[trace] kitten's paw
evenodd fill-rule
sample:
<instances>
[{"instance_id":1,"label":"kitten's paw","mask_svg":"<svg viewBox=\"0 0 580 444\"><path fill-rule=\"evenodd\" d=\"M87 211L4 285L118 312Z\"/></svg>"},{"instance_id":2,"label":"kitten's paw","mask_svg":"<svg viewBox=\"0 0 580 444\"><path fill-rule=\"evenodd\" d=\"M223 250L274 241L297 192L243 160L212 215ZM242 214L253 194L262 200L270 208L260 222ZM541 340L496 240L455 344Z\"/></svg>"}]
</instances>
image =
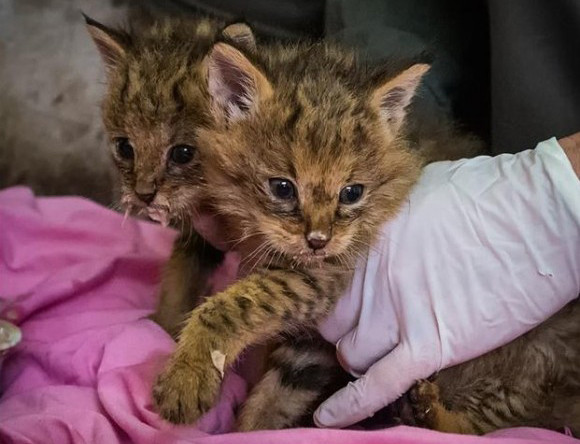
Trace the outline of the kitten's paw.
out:
<instances>
[{"instance_id":1,"label":"kitten's paw","mask_svg":"<svg viewBox=\"0 0 580 444\"><path fill-rule=\"evenodd\" d=\"M436 428L436 418L438 410L440 406L439 389L436 384L425 380L419 380L409 392L409 400L412 408L414 420L419 427Z\"/></svg>"},{"instance_id":2,"label":"kitten's paw","mask_svg":"<svg viewBox=\"0 0 580 444\"><path fill-rule=\"evenodd\" d=\"M449 410L442 402L439 387L436 383L423 380L418 382L409 392L409 400L412 408L415 424L418 426L448 433L473 434L478 434L471 421L467 411Z\"/></svg>"},{"instance_id":3,"label":"kitten's paw","mask_svg":"<svg viewBox=\"0 0 580 444\"><path fill-rule=\"evenodd\" d=\"M215 405L218 399L221 382L220 372L210 363L204 364L199 362L173 358L169 365L158 377L153 389L153 397L156 409L162 418L175 424L190 424L194 422Z\"/></svg>"}]
</instances>

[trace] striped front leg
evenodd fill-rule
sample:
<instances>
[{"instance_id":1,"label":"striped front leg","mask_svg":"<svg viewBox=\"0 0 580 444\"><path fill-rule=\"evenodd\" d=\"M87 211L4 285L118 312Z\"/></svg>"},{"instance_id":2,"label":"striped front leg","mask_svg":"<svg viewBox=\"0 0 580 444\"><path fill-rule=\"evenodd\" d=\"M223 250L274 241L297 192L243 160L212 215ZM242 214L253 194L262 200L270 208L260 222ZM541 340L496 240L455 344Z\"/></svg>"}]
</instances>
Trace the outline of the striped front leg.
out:
<instances>
[{"instance_id":1,"label":"striped front leg","mask_svg":"<svg viewBox=\"0 0 580 444\"><path fill-rule=\"evenodd\" d=\"M328 312L342 292L350 276L318 270L306 272L295 270L276 269L256 272L220 293L210 298L202 305L193 311L181 335L176 352L172 356L167 367L158 378L154 388L154 400L161 416L174 423L191 423L212 407L217 400L224 366L228 366L235 362L239 355L247 346L270 339L279 334L304 326L312 326Z\"/></svg>"}]
</instances>

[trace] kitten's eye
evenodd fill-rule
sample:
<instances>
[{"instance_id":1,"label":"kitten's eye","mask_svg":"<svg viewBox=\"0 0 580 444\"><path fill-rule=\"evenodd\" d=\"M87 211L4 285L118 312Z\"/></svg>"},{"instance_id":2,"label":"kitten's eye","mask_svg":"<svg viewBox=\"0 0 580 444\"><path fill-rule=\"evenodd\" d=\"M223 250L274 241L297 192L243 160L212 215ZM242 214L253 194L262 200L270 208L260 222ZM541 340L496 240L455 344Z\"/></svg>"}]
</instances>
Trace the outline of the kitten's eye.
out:
<instances>
[{"instance_id":1,"label":"kitten's eye","mask_svg":"<svg viewBox=\"0 0 580 444\"><path fill-rule=\"evenodd\" d=\"M170 153L170 157L171 161L177 164L184 164L188 163L193 159L195 150L194 147L187 145L176 145L171 149Z\"/></svg>"},{"instance_id":2,"label":"kitten's eye","mask_svg":"<svg viewBox=\"0 0 580 444\"><path fill-rule=\"evenodd\" d=\"M294 198L296 194L294 186L290 180L279 178L275 178L269 180L270 189L274 196L282 200L290 200Z\"/></svg>"},{"instance_id":3,"label":"kitten's eye","mask_svg":"<svg viewBox=\"0 0 580 444\"><path fill-rule=\"evenodd\" d=\"M358 184L354 185L350 185L343 188L340 192L339 197L339 201L344 204L353 204L360 200L363 194L364 189L363 185Z\"/></svg>"},{"instance_id":4,"label":"kitten's eye","mask_svg":"<svg viewBox=\"0 0 580 444\"><path fill-rule=\"evenodd\" d=\"M127 138L116 138L115 141L117 154L123 159L130 160L134 159L134 150L131 144Z\"/></svg>"}]
</instances>

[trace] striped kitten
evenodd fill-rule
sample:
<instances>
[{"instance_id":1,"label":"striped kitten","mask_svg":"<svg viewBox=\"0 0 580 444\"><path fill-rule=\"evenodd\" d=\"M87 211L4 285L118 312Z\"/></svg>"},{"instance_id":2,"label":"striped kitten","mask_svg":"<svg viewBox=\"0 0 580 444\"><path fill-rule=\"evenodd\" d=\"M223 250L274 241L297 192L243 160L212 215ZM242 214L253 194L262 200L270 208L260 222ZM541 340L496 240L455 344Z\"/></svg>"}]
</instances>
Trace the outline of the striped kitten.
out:
<instances>
[{"instance_id":1,"label":"striped kitten","mask_svg":"<svg viewBox=\"0 0 580 444\"><path fill-rule=\"evenodd\" d=\"M475 146L474 140L457 136L449 125L424 137L418 129L426 126L405 118L414 93L429 66L422 64L373 70L359 63L351 53L325 43L262 47L254 53L244 52L229 43L216 43L204 63L211 102L212 122L197 132L206 192L215 211L224 217L244 259L243 269L248 276L194 310L180 336L179 346L157 383L153 393L160 414L174 423L191 423L215 403L221 381L219 356L230 366L247 346L288 335L301 335L326 315L349 283L357 257L366 254L381 225L396 214L417 179L424 161L417 148ZM321 395L330 390L333 376L338 374L332 347L299 341L283 343L272 355L273 368L255 388L240 416L239 430L293 427L315 406Z\"/></svg>"},{"instance_id":2,"label":"striped kitten","mask_svg":"<svg viewBox=\"0 0 580 444\"><path fill-rule=\"evenodd\" d=\"M197 133L207 192L217 213L224 215L244 257L247 277L194 311L183 332L176 352L158 380L154 394L161 415L174 422L192 422L215 402L220 382L221 365L231 365L246 346L286 335L271 356L271 369L251 393L239 416L238 430L274 429L302 425L321 399L348 380L337 364L332 347L317 340L311 329L325 315L348 284L356 258L365 254L381 224L394 216L411 189L422 163L431 158L426 152L453 157L444 147L455 146L472 153L478 143L455 133L450 126L442 126L438 131L420 132L431 125L417 119L410 101L427 67L420 64L401 70L397 68L370 71L344 50L325 44L268 47L249 54L223 42L214 45L205 63L213 121ZM481 433L509 426L536 425L558 429L566 425L578 430L580 331L580 305L574 302L534 331L490 354L436 374L431 382L420 382L406 398L412 415L408 422L439 430L462 433Z\"/></svg>"},{"instance_id":3,"label":"striped kitten","mask_svg":"<svg viewBox=\"0 0 580 444\"><path fill-rule=\"evenodd\" d=\"M210 122L209 103L201 70L201 62L218 36L231 39L250 49L255 45L252 34L240 23L223 28L222 23L205 18L183 20L167 19L161 21L136 23L129 30L111 29L85 16L87 28L103 59L107 73L106 92L102 105L103 119L112 149L112 155L121 179L121 206L129 212L146 215L164 224L169 224L181 231L163 275L160 302L153 319L172 335L176 337L187 314L207 291L205 287L208 275L222 259L222 254L204 241L194 232L191 220L202 204L203 196L201 189L202 177L196 145L196 129ZM238 34L243 37L236 40Z\"/></svg>"}]
</instances>

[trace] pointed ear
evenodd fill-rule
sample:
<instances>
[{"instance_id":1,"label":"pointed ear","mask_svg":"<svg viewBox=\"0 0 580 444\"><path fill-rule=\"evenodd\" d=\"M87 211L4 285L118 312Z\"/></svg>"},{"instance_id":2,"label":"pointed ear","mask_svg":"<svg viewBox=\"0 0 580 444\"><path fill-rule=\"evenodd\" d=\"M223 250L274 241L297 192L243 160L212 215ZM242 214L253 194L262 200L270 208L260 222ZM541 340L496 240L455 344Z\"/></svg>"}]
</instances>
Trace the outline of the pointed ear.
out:
<instances>
[{"instance_id":1,"label":"pointed ear","mask_svg":"<svg viewBox=\"0 0 580 444\"><path fill-rule=\"evenodd\" d=\"M256 51L256 42L255 37L252 30L248 24L242 23L235 23L230 25L223 29L222 34L224 37L239 45L243 49L252 52L252 53Z\"/></svg>"},{"instance_id":2,"label":"pointed ear","mask_svg":"<svg viewBox=\"0 0 580 444\"><path fill-rule=\"evenodd\" d=\"M123 40L118 33L108 28L87 16L83 14L86 23L87 29L98 49L107 68L112 69L116 68L125 57L126 55L126 51L123 42Z\"/></svg>"},{"instance_id":3,"label":"pointed ear","mask_svg":"<svg viewBox=\"0 0 580 444\"><path fill-rule=\"evenodd\" d=\"M423 76L430 69L430 65L424 64L415 64L401 73L377 87L373 92L371 98L371 105L377 109L383 120L388 126L394 135L398 132L404 120L406 113L406 108L410 103Z\"/></svg>"},{"instance_id":4,"label":"pointed ear","mask_svg":"<svg viewBox=\"0 0 580 444\"><path fill-rule=\"evenodd\" d=\"M205 60L208 90L213 102L213 111L231 122L245 117L255 110L260 103L272 96L273 90L269 82L259 69L252 64L239 50L226 43L217 43L213 47Z\"/></svg>"}]
</instances>

